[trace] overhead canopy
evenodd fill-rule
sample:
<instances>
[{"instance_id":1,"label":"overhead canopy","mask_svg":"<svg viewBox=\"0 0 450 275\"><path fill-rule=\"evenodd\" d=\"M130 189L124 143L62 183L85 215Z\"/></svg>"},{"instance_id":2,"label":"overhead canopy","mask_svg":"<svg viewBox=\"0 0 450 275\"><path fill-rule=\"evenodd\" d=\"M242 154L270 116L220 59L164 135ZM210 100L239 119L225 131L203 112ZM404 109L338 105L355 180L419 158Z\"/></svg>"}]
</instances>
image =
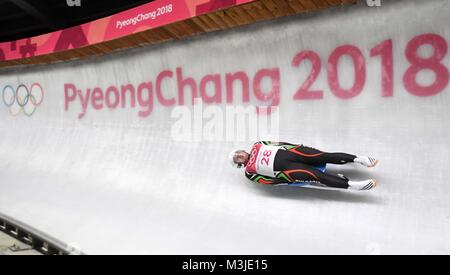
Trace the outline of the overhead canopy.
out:
<instances>
[{"instance_id":1,"label":"overhead canopy","mask_svg":"<svg viewBox=\"0 0 450 275\"><path fill-rule=\"evenodd\" d=\"M75 26L117 13L145 3L151 2L155 0L80 0L81 6L72 6L67 2L76 2L76 0L44 0L0 0L0 42L7 42L39 35Z\"/></svg>"},{"instance_id":2,"label":"overhead canopy","mask_svg":"<svg viewBox=\"0 0 450 275\"><path fill-rule=\"evenodd\" d=\"M201 0L159 0L136 7L111 16L66 29L35 37L0 43L0 61L0 68L18 65L30 65L77 59L109 53L120 49L129 48L169 41L211 31L222 30L266 20L356 2L356 0L216 0ZM60 27L61 19L57 19L58 15L46 17L44 12L28 3L20 0L11 9L21 8L28 11L30 17L41 25L53 27ZM81 8L72 7L68 10L85 10L85 2ZM69 9L63 5L62 9Z\"/></svg>"}]
</instances>

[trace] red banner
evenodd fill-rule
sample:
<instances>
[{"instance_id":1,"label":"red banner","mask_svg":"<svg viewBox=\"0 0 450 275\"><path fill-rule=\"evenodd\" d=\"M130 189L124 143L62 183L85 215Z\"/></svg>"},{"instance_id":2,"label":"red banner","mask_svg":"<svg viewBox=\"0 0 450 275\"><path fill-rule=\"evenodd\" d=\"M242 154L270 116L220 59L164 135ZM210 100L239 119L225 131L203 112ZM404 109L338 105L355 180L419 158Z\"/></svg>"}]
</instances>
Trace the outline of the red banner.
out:
<instances>
[{"instance_id":1,"label":"red banner","mask_svg":"<svg viewBox=\"0 0 450 275\"><path fill-rule=\"evenodd\" d=\"M30 38L23 39L15 41L0 43L0 61L12 60L26 58L74 49L108 41L129 35L191 18L206 13L212 12L221 9L254 1L256 0L158 0L108 17L78 26Z\"/></svg>"}]
</instances>

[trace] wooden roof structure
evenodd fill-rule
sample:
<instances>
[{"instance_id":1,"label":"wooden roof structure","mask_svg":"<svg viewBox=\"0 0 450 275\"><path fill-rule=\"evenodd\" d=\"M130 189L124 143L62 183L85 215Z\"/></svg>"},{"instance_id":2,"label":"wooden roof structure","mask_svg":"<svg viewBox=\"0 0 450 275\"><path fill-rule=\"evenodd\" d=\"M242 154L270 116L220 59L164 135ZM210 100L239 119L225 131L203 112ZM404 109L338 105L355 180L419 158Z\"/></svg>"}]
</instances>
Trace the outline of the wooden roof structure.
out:
<instances>
[{"instance_id":1,"label":"wooden roof structure","mask_svg":"<svg viewBox=\"0 0 450 275\"><path fill-rule=\"evenodd\" d=\"M102 55L125 49L166 42L181 39L203 33L229 29L258 22L292 15L311 11L350 4L355 4L358 0L259 0L249 3L220 10L189 19L146 31L141 32L110 41L92 45L81 48L39 56L15 60L5 61L0 61L0 68L25 65L46 64L64 61L75 60L93 56Z\"/></svg>"}]
</instances>

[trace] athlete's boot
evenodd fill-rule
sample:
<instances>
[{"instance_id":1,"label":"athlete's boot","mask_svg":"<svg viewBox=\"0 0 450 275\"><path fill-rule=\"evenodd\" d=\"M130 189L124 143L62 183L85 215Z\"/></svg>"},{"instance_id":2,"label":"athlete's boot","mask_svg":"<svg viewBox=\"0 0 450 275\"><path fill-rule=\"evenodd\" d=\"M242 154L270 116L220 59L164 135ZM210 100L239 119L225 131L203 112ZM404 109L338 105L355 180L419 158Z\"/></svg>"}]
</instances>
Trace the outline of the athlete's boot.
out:
<instances>
[{"instance_id":1,"label":"athlete's boot","mask_svg":"<svg viewBox=\"0 0 450 275\"><path fill-rule=\"evenodd\" d=\"M349 189L360 191L367 191L376 188L377 184L377 182L373 179L369 180L363 181L350 181L348 182L349 186Z\"/></svg>"},{"instance_id":2,"label":"athlete's boot","mask_svg":"<svg viewBox=\"0 0 450 275\"><path fill-rule=\"evenodd\" d=\"M354 162L362 165L368 167L372 167L376 166L379 162L377 159L370 157L356 157L354 160Z\"/></svg>"}]
</instances>

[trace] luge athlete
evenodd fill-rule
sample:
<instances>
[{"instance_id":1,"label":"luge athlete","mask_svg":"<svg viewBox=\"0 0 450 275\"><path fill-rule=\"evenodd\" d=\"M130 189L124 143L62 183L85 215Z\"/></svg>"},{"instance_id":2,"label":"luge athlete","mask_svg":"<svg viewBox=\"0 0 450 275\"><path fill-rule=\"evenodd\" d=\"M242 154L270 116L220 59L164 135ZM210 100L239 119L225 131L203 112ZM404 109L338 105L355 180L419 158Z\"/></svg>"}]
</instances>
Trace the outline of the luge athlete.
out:
<instances>
[{"instance_id":1,"label":"luge athlete","mask_svg":"<svg viewBox=\"0 0 450 275\"><path fill-rule=\"evenodd\" d=\"M374 189L378 183L373 179L362 181L351 181L343 175L333 175L322 171L326 164L338 164L357 163L367 167L373 167L378 164L378 160L370 157L359 157L354 155L343 153L331 153L323 152L310 147L282 142L261 141L254 144L249 154L244 150L235 150L230 153L230 161L233 166L239 168L245 167L245 174L247 178L260 184L275 185L299 185L345 189L349 189L362 191Z\"/></svg>"}]
</instances>

